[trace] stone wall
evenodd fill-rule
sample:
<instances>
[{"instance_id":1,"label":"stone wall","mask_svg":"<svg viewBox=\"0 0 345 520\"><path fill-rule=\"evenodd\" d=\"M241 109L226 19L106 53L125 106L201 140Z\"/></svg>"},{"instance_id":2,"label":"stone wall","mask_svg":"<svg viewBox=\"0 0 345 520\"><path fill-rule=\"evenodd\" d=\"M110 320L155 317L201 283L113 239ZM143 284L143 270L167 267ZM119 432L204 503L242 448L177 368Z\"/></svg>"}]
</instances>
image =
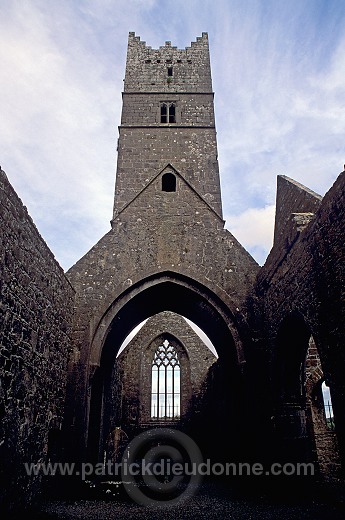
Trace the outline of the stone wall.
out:
<instances>
[{"instance_id":1,"label":"stone wall","mask_svg":"<svg viewBox=\"0 0 345 520\"><path fill-rule=\"evenodd\" d=\"M104 439L125 424L136 429L150 422L147 411L151 335L172 333L183 346L179 351L186 376L182 387L184 419L191 417L205 449L211 446L222 456L227 448L230 461L237 457L275 457L279 426L281 454L298 458L314 450L326 472L338 444L345 465L344 232L344 171L324 198L287 177L279 177L274 246L262 269L223 225L208 43L206 32L186 49L177 49L168 42L158 49L152 49L130 32L128 50L112 229L70 269L66 278L4 174L0 171L1 236L0 419L0 503L9 506L15 501L29 504L40 488L40 477L28 479L23 463L41 463L63 456L64 442L70 442L67 456L81 460L91 445L95 456L103 458ZM322 376L331 388L337 435L326 431L319 387L314 391ZM218 361L178 317L172 325L169 310L190 318L210 336L219 354ZM139 322L156 314L117 360L115 355L126 336ZM176 121L165 125L160 119L161 102L175 103ZM306 395L301 391L301 370L308 351ZM163 175L174 176L174 190L163 190ZM304 444L313 432L314 446ZM60 435L63 422L65 437Z\"/></svg>"},{"instance_id":2,"label":"stone wall","mask_svg":"<svg viewBox=\"0 0 345 520\"><path fill-rule=\"evenodd\" d=\"M112 230L101 239L67 274L77 293L73 356L70 371L71 393L70 402L73 407L69 421L74 422L85 433L87 418L85 401L89 392L89 371L91 365L99 366L105 338L99 337L112 329L113 309L120 309L128 298L127 294L143 283L146 288L153 287L155 277L159 279L167 273L176 278L175 287L179 287L178 277L186 277L192 283L201 284L221 300L224 312L233 313L233 321L229 323L240 359L242 329L244 325L243 306L248 290L253 285L259 266L229 232L223 228L223 222L210 206L196 193L182 177L176 174L176 192L166 192L162 190L162 175L158 175L112 222ZM170 310L182 314L196 322L201 327L206 326L213 330L207 333L211 338L222 330L211 315L206 322L200 323L190 313L203 312L205 305L201 299L198 303L173 296L169 291L158 297L148 296L138 312ZM133 320L130 327L137 325L138 313L132 311L121 323L119 334L124 332L129 320ZM229 341L222 347L224 355L227 348L230 358L234 351L233 343ZM78 440L79 448L86 440ZM119 344L114 343L112 348L118 348ZM149 316L141 316L140 321ZM121 342L117 334L116 340Z\"/></svg>"},{"instance_id":3,"label":"stone wall","mask_svg":"<svg viewBox=\"0 0 345 520\"><path fill-rule=\"evenodd\" d=\"M279 252L281 254L285 254L287 250L291 245L296 237L298 225L302 221L297 216L304 215L303 223L309 223L308 216L311 218L321 204L322 197L306 187L286 176L277 176L277 183L276 210L275 220L274 239L274 252Z\"/></svg>"},{"instance_id":4,"label":"stone wall","mask_svg":"<svg viewBox=\"0 0 345 520\"><path fill-rule=\"evenodd\" d=\"M121 124L119 128L118 153L114 208L114 217L127 204L164 168L170 163L184 177L213 208L221 216L222 214L212 85L208 43L208 38L206 32L186 49L177 49L168 43L158 49L152 49L130 32L128 46ZM161 106L164 102L168 105L173 103L176 116L174 121L161 122ZM171 76L167 74L171 68Z\"/></svg>"},{"instance_id":5,"label":"stone wall","mask_svg":"<svg viewBox=\"0 0 345 520\"><path fill-rule=\"evenodd\" d=\"M153 49L132 32L129 33L125 82L125 90L136 92L144 91L161 92L179 91L186 92L191 91L210 92L212 89L208 43L208 35L204 32L191 46L184 49L178 49L167 42L158 49ZM168 82L168 67L173 67L173 73Z\"/></svg>"},{"instance_id":6,"label":"stone wall","mask_svg":"<svg viewBox=\"0 0 345 520\"><path fill-rule=\"evenodd\" d=\"M144 424L154 425L156 421L151 419L150 411L151 381L151 369L154 352L151 347L155 350L154 339L167 334L175 338L182 348L182 352L179 356L181 367L181 421L185 422L201 411L201 402L205 392L205 383L209 368L217 359L214 355L182 317L174 313L165 311L150 318L135 337L118 357L116 371L121 372L122 399L121 397L122 408L113 427L117 424L136 428ZM119 385L115 382L116 389Z\"/></svg>"},{"instance_id":7,"label":"stone wall","mask_svg":"<svg viewBox=\"0 0 345 520\"><path fill-rule=\"evenodd\" d=\"M216 180L218 176L217 150L214 129L208 128L159 128L159 130L150 127L143 132L143 128L121 128L120 133L118 164L116 187L116 201L114 217L127 204L132 201L137 194L148 185L151 180L163 169L169 164L175 169L192 185L217 212L221 217L222 213L220 203L219 186Z\"/></svg>"},{"instance_id":8,"label":"stone wall","mask_svg":"<svg viewBox=\"0 0 345 520\"><path fill-rule=\"evenodd\" d=\"M321 202L320 197L306 189L303 195L303 186L290 179L284 178L277 201L277 219L281 214L283 222L277 222L278 238L265 264L260 271L252 301L252 329L257 331L256 351L251 354L256 362L260 359L260 384L265 394L260 396L261 402L272 403L271 395L275 395L276 400L281 399L274 385L279 375L277 361L280 355L282 342L286 345L286 363L295 371L306 352L309 336L313 336L320 358L325 379L331 390L336 420L336 431L343 458L345 451L345 428L343 411L345 407L345 352L343 347L345 318L344 313L344 260L345 256L344 231L344 198L345 176L343 172ZM283 248L282 244L282 232L283 228L290 238ZM296 216L303 215L306 210L309 214L302 226ZM267 407L266 412L261 410L262 417L268 413L275 414L274 409ZM300 206L290 204L293 199L300 200ZM289 220L287 208L293 211ZM256 375L251 373L254 381L258 382ZM294 355L297 360L293 368Z\"/></svg>"},{"instance_id":9,"label":"stone wall","mask_svg":"<svg viewBox=\"0 0 345 520\"><path fill-rule=\"evenodd\" d=\"M62 425L65 396L67 362L69 351L70 324L73 311L74 292L56 260L37 230L27 211L11 186L4 172L0 171L1 242L0 257L1 298L0 303L1 320L0 339L0 449L1 478L0 501L9 507L15 500L16 504L29 502L39 490L40 477L30 479L26 475L23 464L45 462L56 449L54 442L48 445L48 438L56 440Z\"/></svg>"},{"instance_id":10,"label":"stone wall","mask_svg":"<svg viewBox=\"0 0 345 520\"><path fill-rule=\"evenodd\" d=\"M173 92L168 96L164 93L143 92L134 94L129 92L123 92L123 106L121 122L122 126L128 125L138 127L149 125L164 126L161 122L161 103L167 100L176 104L176 125L187 127L197 125L201 127L206 126L212 128L215 126L215 120L213 102L213 94L207 93L198 93L194 92L188 93L181 93ZM151 152L157 151L157 143L149 141L152 146L150 149Z\"/></svg>"},{"instance_id":11,"label":"stone wall","mask_svg":"<svg viewBox=\"0 0 345 520\"><path fill-rule=\"evenodd\" d=\"M77 292L78 304L75 326L75 341L79 348L84 344L89 350L90 342L100 321L115 300L126 290L147 277L168 271L187 276L207 286L222 298L228 298L227 302L235 313L241 314L241 308L248 290L252 285L259 267L253 259L227 230L223 228L224 223L208 204L178 174L176 192L162 192L162 182L160 174L121 213L112 223L112 230L107 234L82 258L66 273Z\"/></svg>"}]
</instances>

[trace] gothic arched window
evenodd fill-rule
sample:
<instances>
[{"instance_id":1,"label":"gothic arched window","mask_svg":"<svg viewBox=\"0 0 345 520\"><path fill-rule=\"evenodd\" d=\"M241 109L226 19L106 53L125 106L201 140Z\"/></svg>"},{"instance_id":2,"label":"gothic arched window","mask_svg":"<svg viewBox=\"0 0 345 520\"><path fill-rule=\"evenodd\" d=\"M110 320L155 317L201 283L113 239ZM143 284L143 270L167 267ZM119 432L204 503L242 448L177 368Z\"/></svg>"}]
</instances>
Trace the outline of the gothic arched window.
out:
<instances>
[{"instance_id":1,"label":"gothic arched window","mask_svg":"<svg viewBox=\"0 0 345 520\"><path fill-rule=\"evenodd\" d=\"M151 410L151 418L159 420L172 420L180 418L180 364L176 350L166 338L158 347L154 355L152 363Z\"/></svg>"}]
</instances>

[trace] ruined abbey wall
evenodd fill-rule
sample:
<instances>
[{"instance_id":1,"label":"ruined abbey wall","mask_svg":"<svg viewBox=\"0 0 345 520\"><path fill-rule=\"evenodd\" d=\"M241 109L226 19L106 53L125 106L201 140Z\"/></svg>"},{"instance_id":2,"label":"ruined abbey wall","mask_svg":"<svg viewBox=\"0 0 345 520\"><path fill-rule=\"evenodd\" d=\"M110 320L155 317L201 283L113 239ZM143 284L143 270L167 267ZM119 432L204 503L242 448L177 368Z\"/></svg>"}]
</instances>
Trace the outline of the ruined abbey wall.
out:
<instances>
[{"instance_id":1,"label":"ruined abbey wall","mask_svg":"<svg viewBox=\"0 0 345 520\"><path fill-rule=\"evenodd\" d=\"M318 426L323 414L320 389L314 394L313 385L323 376L331 389L337 431L333 436L345 461L345 451L344 246L344 171L324 198L287 177L279 177L278 186L274 245L262 269L223 225L207 33L182 50L167 43L158 49L152 49L130 32L118 149L118 161L113 218L110 231L64 275L1 168L0 173L1 236L0 263L1 288L0 371L0 501L12 505L18 496L27 505L40 488L40 478L27 478L23 465L64 458L81 462L92 453L93 460L104 460L105 436L121 422L137 427L153 418L140 412L143 405L149 406L147 389L151 359L146 346L153 336L168 332L182 343L179 352L186 377L182 383L182 406L187 411L191 401L201 420L194 420L194 431L203 430L203 447L215 446L221 455L258 460L283 455L308 459L312 450L326 453L332 445ZM217 362L195 335L189 335L181 316L189 318L210 337L219 355ZM147 317L149 322L116 361L116 354L126 336ZM162 121L163 104L174 104L174 121ZM318 438L308 445L308 421L312 420ZM320 461L325 468L333 454ZM315 397L319 405L308 409ZM301 381L303 369L308 381Z\"/></svg>"},{"instance_id":2,"label":"ruined abbey wall","mask_svg":"<svg viewBox=\"0 0 345 520\"><path fill-rule=\"evenodd\" d=\"M279 233L272 250L258 275L254 293L251 326L259 332L254 355L254 359L260 359L261 369L259 379L253 375L262 392L267 392L259 398L264 402L272 405L268 413L274 414L274 407L280 399L275 384L279 376L277 363L282 345L286 343L286 364L294 355L294 345L302 341L300 337L304 330L313 337L319 354L326 383L330 386L336 421L336 430L343 459L345 451L345 429L343 412L345 401L344 298L344 261L345 255L344 232L345 212L344 207L345 185L345 175L343 171L339 176L333 186L322 199L294 181L283 179L278 190L277 205L277 216L281 215L281 221L276 222L276 229ZM290 326L283 329L284 321L289 320ZM303 320L302 329L299 331L299 323ZM285 228L285 241L282 233ZM271 401L272 394L276 402Z\"/></svg>"},{"instance_id":3,"label":"ruined abbey wall","mask_svg":"<svg viewBox=\"0 0 345 520\"><path fill-rule=\"evenodd\" d=\"M138 428L143 424L150 427L155 427L155 422L151 419L150 412L151 403L150 401L151 389L150 385L152 360L156 346L154 340L165 335L173 336L182 346L181 363L181 411L182 419L185 423L191 415L200 413L202 398L207 389L206 382L208 371L212 364L216 362L217 358L208 348L182 317L173 313L165 311L150 318L117 359L116 364L116 372L121 374L120 381L122 386L121 391L121 412L117 414L117 422L125 427L129 426ZM153 342L153 351L151 347Z\"/></svg>"},{"instance_id":4,"label":"ruined abbey wall","mask_svg":"<svg viewBox=\"0 0 345 520\"><path fill-rule=\"evenodd\" d=\"M47 439L57 438L62 426L65 398L67 361L69 354L70 326L73 309L74 292L57 261L42 238L25 208L7 179L5 174L1 169L0 186L1 240L0 259L0 274L1 282L0 305L1 318L0 341L0 502L27 503L39 487L40 477L29 479L24 470L24 463L38 463L46 461L54 447Z\"/></svg>"}]
</instances>

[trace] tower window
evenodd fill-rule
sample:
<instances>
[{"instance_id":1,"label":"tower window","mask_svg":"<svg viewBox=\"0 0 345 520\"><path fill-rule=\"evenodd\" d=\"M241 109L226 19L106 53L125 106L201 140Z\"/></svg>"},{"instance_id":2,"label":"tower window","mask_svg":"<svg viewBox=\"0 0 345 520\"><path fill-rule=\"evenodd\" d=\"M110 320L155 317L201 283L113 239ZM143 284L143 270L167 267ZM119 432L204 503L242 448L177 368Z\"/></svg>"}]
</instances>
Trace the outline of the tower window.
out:
<instances>
[{"instance_id":1,"label":"tower window","mask_svg":"<svg viewBox=\"0 0 345 520\"><path fill-rule=\"evenodd\" d=\"M160 110L161 123L175 123L176 121L176 113L175 104L173 103L169 103L165 102L161 104L161 112Z\"/></svg>"},{"instance_id":2,"label":"tower window","mask_svg":"<svg viewBox=\"0 0 345 520\"><path fill-rule=\"evenodd\" d=\"M163 103L161 106L161 123L166 123L168 122L167 117L167 113L168 109L167 104Z\"/></svg>"},{"instance_id":3,"label":"tower window","mask_svg":"<svg viewBox=\"0 0 345 520\"><path fill-rule=\"evenodd\" d=\"M174 174L170 172L166 172L162 177L162 191L169 192L175 192L176 190L176 178Z\"/></svg>"},{"instance_id":4,"label":"tower window","mask_svg":"<svg viewBox=\"0 0 345 520\"><path fill-rule=\"evenodd\" d=\"M169 106L169 122L171 123L175 123L176 121L175 106L172 102Z\"/></svg>"},{"instance_id":5,"label":"tower window","mask_svg":"<svg viewBox=\"0 0 345 520\"><path fill-rule=\"evenodd\" d=\"M161 345L156 350L152 364L151 406L151 418L161 420L170 420L180 418L180 365L177 353L174 347L173 347L166 338Z\"/></svg>"},{"instance_id":6,"label":"tower window","mask_svg":"<svg viewBox=\"0 0 345 520\"><path fill-rule=\"evenodd\" d=\"M173 67L168 67L167 72L168 70L168 77L172 77L173 75Z\"/></svg>"}]
</instances>

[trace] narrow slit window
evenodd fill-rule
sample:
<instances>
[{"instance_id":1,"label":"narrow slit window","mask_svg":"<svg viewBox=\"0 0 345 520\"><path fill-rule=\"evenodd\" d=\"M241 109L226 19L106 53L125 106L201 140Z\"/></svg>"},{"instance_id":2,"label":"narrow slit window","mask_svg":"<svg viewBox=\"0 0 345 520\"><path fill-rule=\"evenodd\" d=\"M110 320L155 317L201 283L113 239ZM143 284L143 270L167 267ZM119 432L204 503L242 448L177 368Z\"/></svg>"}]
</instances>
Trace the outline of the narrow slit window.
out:
<instances>
[{"instance_id":1,"label":"narrow slit window","mask_svg":"<svg viewBox=\"0 0 345 520\"><path fill-rule=\"evenodd\" d=\"M166 172L162 177L162 191L169 192L175 192L176 190L176 178L174 174L170 172Z\"/></svg>"},{"instance_id":2,"label":"narrow slit window","mask_svg":"<svg viewBox=\"0 0 345 520\"><path fill-rule=\"evenodd\" d=\"M173 76L173 67L168 67L167 72L168 70L168 76L171 77Z\"/></svg>"},{"instance_id":3,"label":"narrow slit window","mask_svg":"<svg viewBox=\"0 0 345 520\"><path fill-rule=\"evenodd\" d=\"M169 123L174 123L176 122L175 107L175 106L172 102L169 107Z\"/></svg>"},{"instance_id":4,"label":"narrow slit window","mask_svg":"<svg viewBox=\"0 0 345 520\"><path fill-rule=\"evenodd\" d=\"M180 418L181 413L180 390L181 386L180 379L180 365L177 352L166 338L156 351L152 363L151 407L151 418L162 421L169 420L176 420Z\"/></svg>"},{"instance_id":5,"label":"narrow slit window","mask_svg":"<svg viewBox=\"0 0 345 520\"><path fill-rule=\"evenodd\" d=\"M168 108L166 104L164 102L161 106L161 123L167 123L168 121Z\"/></svg>"},{"instance_id":6,"label":"narrow slit window","mask_svg":"<svg viewBox=\"0 0 345 520\"><path fill-rule=\"evenodd\" d=\"M322 384L322 392L326 422L328 429L333 430L335 430L335 424L334 419L333 408L331 398L330 389L326 384L324 381Z\"/></svg>"}]
</instances>

